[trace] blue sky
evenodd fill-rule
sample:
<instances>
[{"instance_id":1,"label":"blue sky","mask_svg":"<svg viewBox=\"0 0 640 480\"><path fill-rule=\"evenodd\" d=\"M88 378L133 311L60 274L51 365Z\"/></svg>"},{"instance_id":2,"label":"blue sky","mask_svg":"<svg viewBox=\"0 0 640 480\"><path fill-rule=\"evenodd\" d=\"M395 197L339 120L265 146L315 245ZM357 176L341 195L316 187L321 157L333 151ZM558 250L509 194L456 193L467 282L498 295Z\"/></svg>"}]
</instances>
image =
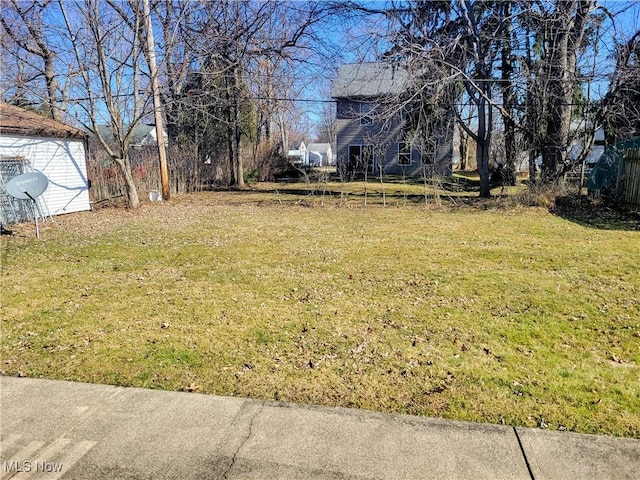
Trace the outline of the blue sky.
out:
<instances>
[{"instance_id":1,"label":"blue sky","mask_svg":"<svg viewBox=\"0 0 640 480\"><path fill-rule=\"evenodd\" d=\"M330 101L330 86L340 63L362 60L374 60L382 50L376 36L385 31L386 27L382 18L359 16L345 22L336 17L325 22L317 34L326 46L325 57L317 59L314 64L300 65L300 69L295 72L305 84L300 96L302 101L297 102L297 106L307 120L307 124L312 125L318 122L322 111L326 106L325 102ZM598 4L613 14L617 14L616 29L609 20L602 28L604 36L597 49L598 57L594 63L593 56L585 55L581 60L588 66L596 66L597 73L603 75L610 71L614 57L614 39L621 42L627 40L640 29L640 0L599 0ZM593 98L602 95L607 86L605 81L593 83L591 94ZM372 8L379 8L390 2L379 0L375 1L359 0L360 3ZM53 11L52 23L62 23L59 12Z\"/></svg>"},{"instance_id":2,"label":"blue sky","mask_svg":"<svg viewBox=\"0 0 640 480\"><path fill-rule=\"evenodd\" d=\"M317 100L319 103L305 102L303 107L311 125L318 121L323 106L321 102L329 100L330 85L339 64L364 60L372 61L380 51L376 49L375 35L384 31L385 27L382 22L376 23L374 18L361 17L359 21L344 25L337 24L329 25L322 39L339 46L340 54L317 74L317 81L305 88L303 95L306 100ZM615 61L615 42L626 42L640 29L640 0L599 0L596 4L602 7L601 11L606 11L615 16L615 25L610 19L606 20L601 30L602 38L597 49L590 50L597 58L592 55L584 55L581 59L584 69L595 70L596 76L603 77L610 73ZM597 81L592 84L589 93L592 99L601 97L609 86L607 81ZM379 0L372 1L360 0L359 3L372 8L381 8L390 2Z\"/></svg>"}]
</instances>

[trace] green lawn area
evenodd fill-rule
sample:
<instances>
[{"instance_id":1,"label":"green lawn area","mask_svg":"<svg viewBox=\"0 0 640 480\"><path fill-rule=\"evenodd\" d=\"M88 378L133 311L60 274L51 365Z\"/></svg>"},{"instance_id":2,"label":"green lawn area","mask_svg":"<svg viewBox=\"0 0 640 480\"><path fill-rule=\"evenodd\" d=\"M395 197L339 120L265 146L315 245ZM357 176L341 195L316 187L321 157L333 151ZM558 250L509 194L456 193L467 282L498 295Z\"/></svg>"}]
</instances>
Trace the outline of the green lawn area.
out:
<instances>
[{"instance_id":1,"label":"green lawn area","mask_svg":"<svg viewBox=\"0 0 640 480\"><path fill-rule=\"evenodd\" d=\"M337 406L640 438L640 231L613 224L595 226L549 213L545 208L505 207L497 200L476 202L455 192L443 194L446 206L438 206L435 197L424 198L424 185L384 184L386 208L381 206L381 194L370 181L364 206L363 184L325 186L285 188L270 183L246 192L209 192L177 197L167 204L148 204L136 211L108 208L64 216L41 226L42 240L36 240L32 225L18 226L17 235L2 238L1 306L2 334L0 370L8 374Z\"/></svg>"}]
</instances>

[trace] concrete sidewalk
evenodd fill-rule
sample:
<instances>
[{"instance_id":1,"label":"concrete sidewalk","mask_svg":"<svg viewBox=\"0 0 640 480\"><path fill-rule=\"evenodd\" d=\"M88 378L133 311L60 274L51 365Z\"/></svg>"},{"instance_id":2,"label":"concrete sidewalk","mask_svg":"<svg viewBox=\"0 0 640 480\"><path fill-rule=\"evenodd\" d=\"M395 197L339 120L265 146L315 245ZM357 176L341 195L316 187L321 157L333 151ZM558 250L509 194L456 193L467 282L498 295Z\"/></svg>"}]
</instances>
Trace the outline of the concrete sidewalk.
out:
<instances>
[{"instance_id":1,"label":"concrete sidewalk","mask_svg":"<svg viewBox=\"0 0 640 480\"><path fill-rule=\"evenodd\" d=\"M1 415L0 478L131 479L261 479L292 478L347 479L394 478L401 479L458 478L516 479L603 478L640 479L640 440L585 435L377 413L367 411L285 404L244 399L24 378L0 377Z\"/></svg>"}]
</instances>

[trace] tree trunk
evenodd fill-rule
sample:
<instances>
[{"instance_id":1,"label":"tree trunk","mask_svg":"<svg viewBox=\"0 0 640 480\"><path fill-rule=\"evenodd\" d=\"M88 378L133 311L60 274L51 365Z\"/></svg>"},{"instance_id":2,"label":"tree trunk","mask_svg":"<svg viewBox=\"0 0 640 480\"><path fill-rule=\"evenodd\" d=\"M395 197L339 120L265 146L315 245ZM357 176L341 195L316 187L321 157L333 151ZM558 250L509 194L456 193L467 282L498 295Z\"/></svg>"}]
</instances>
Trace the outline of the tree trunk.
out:
<instances>
[{"instance_id":1,"label":"tree trunk","mask_svg":"<svg viewBox=\"0 0 640 480\"><path fill-rule=\"evenodd\" d=\"M480 180L480 191L479 196L483 198L488 198L491 196L490 189L489 160L489 144L485 141L478 141L477 144L476 158Z\"/></svg>"},{"instance_id":2,"label":"tree trunk","mask_svg":"<svg viewBox=\"0 0 640 480\"><path fill-rule=\"evenodd\" d=\"M543 151L543 166L542 179L546 182L556 181L564 168L567 157L572 109L573 94L576 83L577 53L582 43L589 13L594 0L574 0L558 2L550 34L549 56L546 60L547 74L547 87L549 94L548 104L549 108L545 131L546 135Z\"/></svg>"},{"instance_id":3,"label":"tree trunk","mask_svg":"<svg viewBox=\"0 0 640 480\"><path fill-rule=\"evenodd\" d=\"M289 149L287 125L283 114L281 113L279 116L278 121L281 137L282 154L286 156Z\"/></svg>"},{"instance_id":4,"label":"tree trunk","mask_svg":"<svg viewBox=\"0 0 640 480\"><path fill-rule=\"evenodd\" d=\"M561 105L557 105L552 108L553 112L547 123L546 138L543 150L542 179L543 183L552 183L558 179L561 169L566 160L571 116L571 111L570 106ZM556 97L557 101L560 98Z\"/></svg>"},{"instance_id":5,"label":"tree trunk","mask_svg":"<svg viewBox=\"0 0 640 480\"><path fill-rule=\"evenodd\" d=\"M515 185L515 181L517 149L514 117L515 109L515 102L511 77L513 70L512 59L511 61L512 49L510 19L512 11L510 1L503 2L503 17L507 23L503 36L501 53L502 71L502 86L503 108L506 114L502 116L505 130L505 170L506 178L503 178L503 185Z\"/></svg>"},{"instance_id":6,"label":"tree trunk","mask_svg":"<svg viewBox=\"0 0 640 480\"><path fill-rule=\"evenodd\" d=\"M491 197L490 188L490 184L489 163L493 124L492 117L492 109L485 97L478 97L477 108L478 106L478 129L476 143L476 156L478 172L480 177L480 197L487 198ZM486 96L490 95L490 87L488 82L480 82L480 87ZM483 73L482 69L479 73Z\"/></svg>"},{"instance_id":7,"label":"tree trunk","mask_svg":"<svg viewBox=\"0 0 640 480\"><path fill-rule=\"evenodd\" d=\"M56 75L54 67L55 54L53 52L47 51L44 57L45 71L45 81L47 89L48 102L51 110L51 118L57 121L62 121L62 113L60 108L56 99L56 93L58 84L56 80Z\"/></svg>"},{"instance_id":8,"label":"tree trunk","mask_svg":"<svg viewBox=\"0 0 640 480\"><path fill-rule=\"evenodd\" d=\"M458 126L459 135L460 141L459 145L460 163L460 170L465 171L467 170L469 150L468 147L468 137L462 128Z\"/></svg>"},{"instance_id":9,"label":"tree trunk","mask_svg":"<svg viewBox=\"0 0 640 480\"><path fill-rule=\"evenodd\" d=\"M537 180L537 169L536 165L537 151L532 148L529 152L529 187L532 188L536 186Z\"/></svg>"},{"instance_id":10,"label":"tree trunk","mask_svg":"<svg viewBox=\"0 0 640 480\"><path fill-rule=\"evenodd\" d=\"M236 180L235 185L241 187L245 187L243 171L242 157L240 153L241 145L241 118L239 92L240 79L239 78L239 69L236 65L234 69L234 140L235 144L234 153L234 167Z\"/></svg>"},{"instance_id":11,"label":"tree trunk","mask_svg":"<svg viewBox=\"0 0 640 480\"><path fill-rule=\"evenodd\" d=\"M560 167L564 164L568 142L571 113L571 104L573 89L573 82L569 75L569 59L568 32L559 27L555 29L555 44L552 48L552 54L549 60L547 89L549 96L547 106L549 110L545 130L545 141L543 147L542 182L547 183L556 181ZM558 23L564 25L566 13Z\"/></svg>"},{"instance_id":12,"label":"tree trunk","mask_svg":"<svg viewBox=\"0 0 640 480\"><path fill-rule=\"evenodd\" d=\"M113 158L119 167L125 184L125 193L129 207L135 209L139 207L140 203L132 172L130 161L127 155L125 158Z\"/></svg>"},{"instance_id":13,"label":"tree trunk","mask_svg":"<svg viewBox=\"0 0 640 480\"><path fill-rule=\"evenodd\" d=\"M236 177L234 157L234 133L233 129L231 111L230 106L228 110L227 123L227 139L228 159L229 175L230 173L229 181L229 185L236 185Z\"/></svg>"},{"instance_id":14,"label":"tree trunk","mask_svg":"<svg viewBox=\"0 0 640 480\"><path fill-rule=\"evenodd\" d=\"M234 111L232 85L228 73L225 77L225 90L226 104L225 111L226 129L229 176L229 185L236 185L236 180L235 162L234 141L235 133L234 128L235 122L233 115Z\"/></svg>"}]
</instances>

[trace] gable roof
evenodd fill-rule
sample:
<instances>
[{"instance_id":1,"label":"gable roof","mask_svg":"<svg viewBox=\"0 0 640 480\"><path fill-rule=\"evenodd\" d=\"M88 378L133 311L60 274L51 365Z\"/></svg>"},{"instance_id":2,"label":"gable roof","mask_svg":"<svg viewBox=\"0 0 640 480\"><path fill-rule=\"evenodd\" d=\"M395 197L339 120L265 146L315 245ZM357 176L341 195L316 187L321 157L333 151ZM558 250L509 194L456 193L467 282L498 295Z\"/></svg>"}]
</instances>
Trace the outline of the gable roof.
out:
<instances>
[{"instance_id":1,"label":"gable roof","mask_svg":"<svg viewBox=\"0 0 640 480\"><path fill-rule=\"evenodd\" d=\"M409 83L409 77L406 71L398 66L382 62L370 63L344 64L340 66L336 80L333 86L332 93L332 98L375 97L398 94L406 91Z\"/></svg>"},{"instance_id":2,"label":"gable roof","mask_svg":"<svg viewBox=\"0 0 640 480\"><path fill-rule=\"evenodd\" d=\"M321 153L328 153L331 149L331 147L329 143L311 143L308 148L309 152L310 151Z\"/></svg>"},{"instance_id":3,"label":"gable roof","mask_svg":"<svg viewBox=\"0 0 640 480\"><path fill-rule=\"evenodd\" d=\"M157 141L155 124L139 124L134 127L133 134L131 138L131 146L152 146L157 145ZM99 134L107 141L111 141L113 138L113 128L109 125L98 125L97 128ZM167 135L166 133L166 129L163 129L164 137L166 142ZM129 128L129 125L124 125L125 129Z\"/></svg>"},{"instance_id":4,"label":"gable roof","mask_svg":"<svg viewBox=\"0 0 640 480\"><path fill-rule=\"evenodd\" d=\"M141 124L143 125L138 125L134 131L133 139L132 143L136 145L157 145L156 133L156 129L154 124Z\"/></svg>"},{"instance_id":5,"label":"gable roof","mask_svg":"<svg viewBox=\"0 0 640 480\"><path fill-rule=\"evenodd\" d=\"M60 122L45 117L36 113L4 102L0 102L0 134L11 135L62 138L69 138L84 139L87 135L80 130Z\"/></svg>"}]
</instances>

